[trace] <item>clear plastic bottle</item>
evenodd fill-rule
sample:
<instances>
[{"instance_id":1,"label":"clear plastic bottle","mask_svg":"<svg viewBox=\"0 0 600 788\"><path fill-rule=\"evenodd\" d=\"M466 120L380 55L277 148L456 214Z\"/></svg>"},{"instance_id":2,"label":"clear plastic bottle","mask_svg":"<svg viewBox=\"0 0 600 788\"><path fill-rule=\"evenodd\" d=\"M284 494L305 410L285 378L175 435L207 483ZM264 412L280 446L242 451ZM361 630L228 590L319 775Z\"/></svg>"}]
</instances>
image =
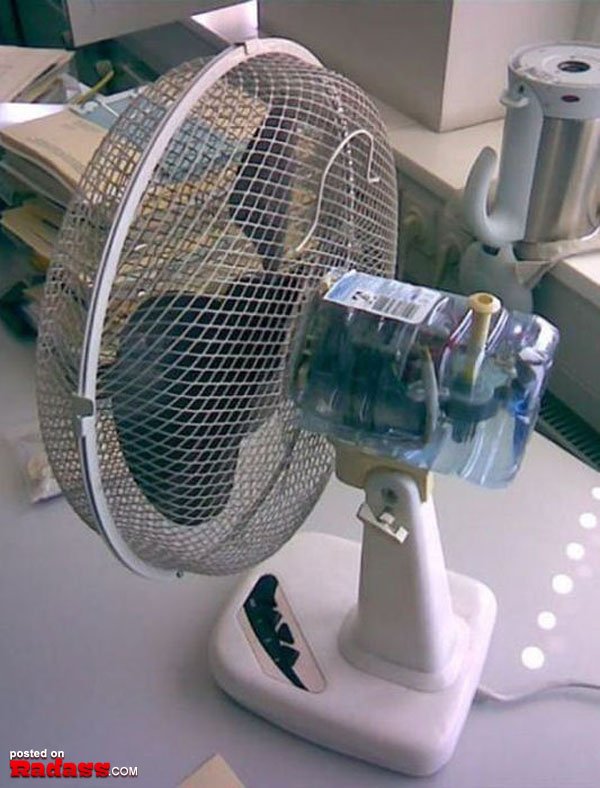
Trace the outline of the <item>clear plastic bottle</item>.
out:
<instances>
[{"instance_id":1,"label":"clear plastic bottle","mask_svg":"<svg viewBox=\"0 0 600 788\"><path fill-rule=\"evenodd\" d=\"M504 310L497 299L484 293L468 298L352 271L329 278L325 292L314 299L296 343L291 362L290 387L292 397L300 407L302 427L338 440L360 445L364 450L423 468L459 476L486 487L505 486L517 472L529 436L533 428L558 340L558 331L541 317Z\"/></svg>"}]
</instances>

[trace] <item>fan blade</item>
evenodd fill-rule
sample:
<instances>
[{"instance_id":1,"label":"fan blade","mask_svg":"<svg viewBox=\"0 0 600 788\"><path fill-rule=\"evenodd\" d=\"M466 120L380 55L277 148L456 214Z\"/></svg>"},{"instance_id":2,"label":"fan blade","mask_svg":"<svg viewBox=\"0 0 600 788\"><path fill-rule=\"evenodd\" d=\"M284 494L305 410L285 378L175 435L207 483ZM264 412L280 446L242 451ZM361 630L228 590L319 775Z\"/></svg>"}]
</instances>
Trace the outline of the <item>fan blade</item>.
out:
<instances>
[{"instance_id":1,"label":"fan blade","mask_svg":"<svg viewBox=\"0 0 600 788\"><path fill-rule=\"evenodd\" d=\"M263 260L265 270L275 270L283 254L291 193L291 181L296 141L295 125L293 120L285 117L283 113L291 108L284 104L276 104L252 138L244 155L229 201L232 219L239 225L247 237L256 244L256 250Z\"/></svg>"},{"instance_id":2,"label":"fan blade","mask_svg":"<svg viewBox=\"0 0 600 788\"><path fill-rule=\"evenodd\" d=\"M147 498L164 516L181 525L193 525L216 516L226 507L233 485L241 440L260 426L278 404L282 350L287 341L289 321L295 302L291 291L287 301L274 301L271 307L259 298L274 281L266 275L236 283L225 297L171 293L147 298L141 302L122 330L119 351L114 365L108 370L105 386L110 396L123 455L133 477Z\"/></svg>"}]
</instances>

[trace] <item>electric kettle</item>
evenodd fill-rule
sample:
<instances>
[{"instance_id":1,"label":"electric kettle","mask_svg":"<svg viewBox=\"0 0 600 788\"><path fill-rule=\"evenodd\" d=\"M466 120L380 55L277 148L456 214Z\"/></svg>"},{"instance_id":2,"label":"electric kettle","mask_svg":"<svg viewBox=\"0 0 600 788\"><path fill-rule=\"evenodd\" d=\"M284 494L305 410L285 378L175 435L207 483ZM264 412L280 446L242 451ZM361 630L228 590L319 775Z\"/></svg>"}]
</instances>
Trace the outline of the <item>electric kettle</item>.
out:
<instances>
[{"instance_id":1,"label":"electric kettle","mask_svg":"<svg viewBox=\"0 0 600 788\"><path fill-rule=\"evenodd\" d=\"M558 42L520 48L509 61L508 88L500 99L507 109L496 194L493 202L490 197L497 157L492 148L484 148L472 167L465 189L463 206L466 220L474 234L482 244L496 249L511 243L518 260L554 260L570 254L600 248L600 171L600 45L572 42Z\"/></svg>"}]
</instances>

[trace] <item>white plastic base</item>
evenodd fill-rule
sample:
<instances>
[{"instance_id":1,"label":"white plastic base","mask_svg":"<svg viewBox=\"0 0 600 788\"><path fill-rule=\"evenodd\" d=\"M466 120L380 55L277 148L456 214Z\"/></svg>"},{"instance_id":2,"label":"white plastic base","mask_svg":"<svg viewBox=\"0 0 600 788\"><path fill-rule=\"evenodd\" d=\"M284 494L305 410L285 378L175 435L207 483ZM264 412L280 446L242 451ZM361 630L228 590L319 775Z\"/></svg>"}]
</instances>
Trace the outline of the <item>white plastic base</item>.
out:
<instances>
[{"instance_id":1,"label":"white plastic base","mask_svg":"<svg viewBox=\"0 0 600 788\"><path fill-rule=\"evenodd\" d=\"M345 618L356 603L360 564L360 544L324 534L309 533L296 536L278 554L252 570L240 584L216 626L210 644L211 666L219 685L239 702L278 725L319 744L390 769L414 775L430 775L442 767L452 756L479 682L495 620L496 604L493 593L484 585L464 576L448 572L454 613L465 622L469 635L464 659L454 683L442 690L431 692L409 689L357 669L342 656L338 639ZM303 652L302 639L309 647L307 664L313 656L318 666L314 692L297 688L276 669L267 670L261 648L250 642L252 634L244 619L243 605L258 579L265 574L276 576L293 615L294 646ZM296 664L302 667L304 654Z\"/></svg>"}]
</instances>

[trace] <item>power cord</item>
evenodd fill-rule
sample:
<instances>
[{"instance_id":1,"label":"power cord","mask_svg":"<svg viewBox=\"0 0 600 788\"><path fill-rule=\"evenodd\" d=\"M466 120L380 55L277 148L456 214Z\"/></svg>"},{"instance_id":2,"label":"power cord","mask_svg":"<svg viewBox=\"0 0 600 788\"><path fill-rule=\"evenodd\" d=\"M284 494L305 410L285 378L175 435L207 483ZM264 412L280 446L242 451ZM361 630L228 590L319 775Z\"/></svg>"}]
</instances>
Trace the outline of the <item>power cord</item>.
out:
<instances>
[{"instance_id":1,"label":"power cord","mask_svg":"<svg viewBox=\"0 0 600 788\"><path fill-rule=\"evenodd\" d=\"M96 65L96 69L101 78L89 89L84 93L75 97L70 103L78 105L85 103L90 100L104 87L110 82L115 75L115 71L112 64L109 60L98 61Z\"/></svg>"},{"instance_id":2,"label":"power cord","mask_svg":"<svg viewBox=\"0 0 600 788\"><path fill-rule=\"evenodd\" d=\"M513 694L509 694L501 693L484 686L480 686L477 691L474 699L479 702L493 701L508 704L517 703L529 700L549 692L567 689L578 689L600 691L600 684L571 680L561 681L548 682L536 688L522 692Z\"/></svg>"}]
</instances>

